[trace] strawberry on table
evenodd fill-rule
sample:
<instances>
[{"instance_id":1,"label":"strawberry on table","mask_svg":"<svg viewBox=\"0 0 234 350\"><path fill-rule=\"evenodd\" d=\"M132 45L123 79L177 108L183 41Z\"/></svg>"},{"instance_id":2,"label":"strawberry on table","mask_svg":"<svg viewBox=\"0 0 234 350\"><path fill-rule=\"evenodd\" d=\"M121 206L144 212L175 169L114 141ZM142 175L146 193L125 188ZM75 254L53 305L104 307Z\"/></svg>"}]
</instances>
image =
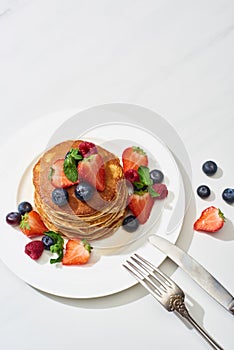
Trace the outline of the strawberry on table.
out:
<instances>
[{"instance_id":1,"label":"strawberry on table","mask_svg":"<svg viewBox=\"0 0 234 350\"><path fill-rule=\"evenodd\" d=\"M149 192L144 192L146 193L140 194L135 193L130 196L129 201L129 205L128 203L129 208L138 220L140 224L145 224L148 219L150 215L154 202L153 198L150 196Z\"/></svg>"},{"instance_id":2,"label":"strawberry on table","mask_svg":"<svg viewBox=\"0 0 234 350\"><path fill-rule=\"evenodd\" d=\"M20 224L20 228L23 233L29 237L34 237L42 235L45 231L48 231L47 227L45 225L42 220L40 216L36 211L33 210L28 213L25 213L22 217Z\"/></svg>"},{"instance_id":3,"label":"strawberry on table","mask_svg":"<svg viewBox=\"0 0 234 350\"><path fill-rule=\"evenodd\" d=\"M147 155L144 150L139 147L136 146L132 146L125 149L122 155L123 168L124 172L124 173L130 169L136 170L137 171L140 166L147 166L148 164L148 159Z\"/></svg>"},{"instance_id":4,"label":"strawberry on table","mask_svg":"<svg viewBox=\"0 0 234 350\"><path fill-rule=\"evenodd\" d=\"M225 220L224 214L221 211L221 210L213 206L211 206L202 211L201 215L196 221L194 224L194 229L197 231L211 232L215 232L219 230L223 227Z\"/></svg>"},{"instance_id":5,"label":"strawberry on table","mask_svg":"<svg viewBox=\"0 0 234 350\"><path fill-rule=\"evenodd\" d=\"M51 167L49 177L53 186L56 188L66 188L78 183L78 180L74 182L68 179L64 172L64 159L58 159Z\"/></svg>"},{"instance_id":6,"label":"strawberry on table","mask_svg":"<svg viewBox=\"0 0 234 350\"><path fill-rule=\"evenodd\" d=\"M103 159L101 155L99 154L93 154L79 162L78 167L78 173L79 179L86 181L99 191L104 191L105 187L105 168Z\"/></svg>"},{"instance_id":7,"label":"strawberry on table","mask_svg":"<svg viewBox=\"0 0 234 350\"><path fill-rule=\"evenodd\" d=\"M87 263L90 257L92 247L90 245L86 240L73 239L69 239L67 242L66 246L66 250L62 260L62 264L65 265L81 265Z\"/></svg>"}]
</instances>

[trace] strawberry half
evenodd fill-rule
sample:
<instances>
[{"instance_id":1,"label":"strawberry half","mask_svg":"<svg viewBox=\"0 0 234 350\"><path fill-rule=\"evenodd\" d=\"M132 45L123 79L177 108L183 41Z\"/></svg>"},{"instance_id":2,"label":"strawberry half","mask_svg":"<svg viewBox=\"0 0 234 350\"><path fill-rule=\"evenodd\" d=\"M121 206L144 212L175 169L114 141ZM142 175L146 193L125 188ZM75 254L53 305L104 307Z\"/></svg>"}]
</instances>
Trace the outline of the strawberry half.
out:
<instances>
[{"instance_id":1,"label":"strawberry half","mask_svg":"<svg viewBox=\"0 0 234 350\"><path fill-rule=\"evenodd\" d=\"M148 159L147 155L144 150L139 147L133 146L125 149L122 155L123 168L124 172L124 173L129 170L132 169L137 171L140 165L141 166L148 166Z\"/></svg>"},{"instance_id":2,"label":"strawberry half","mask_svg":"<svg viewBox=\"0 0 234 350\"><path fill-rule=\"evenodd\" d=\"M86 240L70 239L67 242L66 246L66 250L62 260L62 264L65 265L79 265L87 263L90 257L92 247L90 245Z\"/></svg>"},{"instance_id":3,"label":"strawberry half","mask_svg":"<svg viewBox=\"0 0 234 350\"><path fill-rule=\"evenodd\" d=\"M219 230L223 227L225 220L224 214L221 211L221 210L213 206L211 206L202 211L201 215L198 220L194 223L194 230L198 231L211 232L215 232Z\"/></svg>"},{"instance_id":4,"label":"strawberry half","mask_svg":"<svg viewBox=\"0 0 234 350\"><path fill-rule=\"evenodd\" d=\"M154 202L153 198L152 198L148 192L147 192L143 194L137 194L135 193L130 196L129 201L129 205L128 203L129 208L132 212L137 218L140 223L140 224L144 224L148 219L150 215Z\"/></svg>"},{"instance_id":5,"label":"strawberry half","mask_svg":"<svg viewBox=\"0 0 234 350\"><path fill-rule=\"evenodd\" d=\"M100 154L93 154L79 162L78 167L78 173L79 179L81 179L87 182L97 189L99 191L104 191L105 187L105 168L104 164L103 159Z\"/></svg>"},{"instance_id":6,"label":"strawberry half","mask_svg":"<svg viewBox=\"0 0 234 350\"><path fill-rule=\"evenodd\" d=\"M34 237L42 235L46 231L48 231L47 227L44 224L40 216L36 211L33 210L28 213L25 213L22 217L20 224L20 228L23 233L29 237Z\"/></svg>"},{"instance_id":7,"label":"strawberry half","mask_svg":"<svg viewBox=\"0 0 234 350\"><path fill-rule=\"evenodd\" d=\"M66 176L64 172L64 159L58 159L51 167L49 177L51 181L51 184L56 188L66 188L78 183L78 181L74 182L70 181Z\"/></svg>"}]
</instances>

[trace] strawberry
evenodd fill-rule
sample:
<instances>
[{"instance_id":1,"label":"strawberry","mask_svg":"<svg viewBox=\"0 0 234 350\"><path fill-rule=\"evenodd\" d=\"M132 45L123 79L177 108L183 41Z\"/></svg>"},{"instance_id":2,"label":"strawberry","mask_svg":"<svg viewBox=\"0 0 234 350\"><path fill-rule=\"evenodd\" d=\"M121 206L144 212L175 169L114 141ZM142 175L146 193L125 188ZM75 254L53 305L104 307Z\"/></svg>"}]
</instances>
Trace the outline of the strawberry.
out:
<instances>
[{"instance_id":1,"label":"strawberry","mask_svg":"<svg viewBox=\"0 0 234 350\"><path fill-rule=\"evenodd\" d=\"M53 186L56 188L66 188L78 183L78 181L74 182L70 181L66 176L64 172L64 159L58 159L52 166L50 169L50 172L49 177Z\"/></svg>"},{"instance_id":2,"label":"strawberry","mask_svg":"<svg viewBox=\"0 0 234 350\"><path fill-rule=\"evenodd\" d=\"M38 260L42 254L44 250L44 246L43 242L39 240L34 240L36 241L32 241L27 244L26 244L25 248L25 252L30 258L34 260Z\"/></svg>"},{"instance_id":3,"label":"strawberry","mask_svg":"<svg viewBox=\"0 0 234 350\"><path fill-rule=\"evenodd\" d=\"M223 227L225 220L224 214L221 211L221 210L213 206L211 206L202 211L201 215L194 224L194 229L197 231L211 232L215 232L219 230Z\"/></svg>"},{"instance_id":4,"label":"strawberry","mask_svg":"<svg viewBox=\"0 0 234 350\"><path fill-rule=\"evenodd\" d=\"M20 224L20 228L23 233L29 237L34 237L42 235L45 231L48 231L47 227L44 224L40 216L36 211L33 210L28 213L25 213L22 217Z\"/></svg>"},{"instance_id":5,"label":"strawberry","mask_svg":"<svg viewBox=\"0 0 234 350\"><path fill-rule=\"evenodd\" d=\"M149 192L144 192L146 193L140 194L135 193L130 196L129 201L129 205L128 203L129 208L132 212L137 218L140 223L140 224L144 224L148 219L150 215L154 202L153 198L150 196Z\"/></svg>"},{"instance_id":6,"label":"strawberry","mask_svg":"<svg viewBox=\"0 0 234 350\"><path fill-rule=\"evenodd\" d=\"M104 191L105 187L105 168L104 164L103 159L100 154L93 154L79 162L78 167L78 173L79 179L86 181L94 187L99 191Z\"/></svg>"},{"instance_id":7,"label":"strawberry","mask_svg":"<svg viewBox=\"0 0 234 350\"><path fill-rule=\"evenodd\" d=\"M66 246L66 250L62 260L62 264L65 265L79 265L87 263L90 257L92 247L90 245L86 240L70 239L67 242Z\"/></svg>"},{"instance_id":8,"label":"strawberry","mask_svg":"<svg viewBox=\"0 0 234 350\"><path fill-rule=\"evenodd\" d=\"M148 164L148 158L144 150L143 150L139 147L133 146L125 149L122 155L123 168L124 172L124 173L130 169L136 170L137 171L140 165L141 166L147 166Z\"/></svg>"}]
</instances>

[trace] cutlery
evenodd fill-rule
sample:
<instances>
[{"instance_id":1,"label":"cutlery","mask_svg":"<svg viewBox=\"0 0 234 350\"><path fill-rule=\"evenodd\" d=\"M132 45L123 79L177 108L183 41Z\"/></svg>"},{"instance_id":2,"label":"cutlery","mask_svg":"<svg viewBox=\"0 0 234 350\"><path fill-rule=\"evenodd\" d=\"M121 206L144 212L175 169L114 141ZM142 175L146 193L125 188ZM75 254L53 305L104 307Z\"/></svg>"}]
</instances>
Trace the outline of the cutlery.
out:
<instances>
[{"instance_id":1,"label":"cutlery","mask_svg":"<svg viewBox=\"0 0 234 350\"><path fill-rule=\"evenodd\" d=\"M211 296L217 301L226 309L232 314L234 315L234 297L222 286L220 282L215 279L206 269L193 258L185 252L180 248L164 238L160 236L156 235L149 236L149 242L152 244L164 253L188 274L189 274L192 279L197 282L200 287L201 287Z\"/></svg>"},{"instance_id":2,"label":"cutlery","mask_svg":"<svg viewBox=\"0 0 234 350\"><path fill-rule=\"evenodd\" d=\"M138 281L147 289L154 298L156 298L167 311L174 311L187 320L203 337L209 344L213 349L224 350L203 328L201 328L198 324L191 316L188 311L185 305L184 300L185 296L182 290L174 281L144 258L137 254L133 254L123 265L136 279Z\"/></svg>"}]
</instances>

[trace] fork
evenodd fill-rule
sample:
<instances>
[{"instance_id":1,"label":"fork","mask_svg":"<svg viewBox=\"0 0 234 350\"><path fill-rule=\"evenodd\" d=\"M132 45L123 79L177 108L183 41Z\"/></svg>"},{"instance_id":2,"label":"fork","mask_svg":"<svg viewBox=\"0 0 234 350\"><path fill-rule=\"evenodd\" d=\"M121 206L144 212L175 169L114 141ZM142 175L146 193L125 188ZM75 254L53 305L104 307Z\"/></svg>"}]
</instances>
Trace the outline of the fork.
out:
<instances>
[{"instance_id":1,"label":"fork","mask_svg":"<svg viewBox=\"0 0 234 350\"><path fill-rule=\"evenodd\" d=\"M187 309L184 302L185 295L181 288L170 278L164 273L148 261L142 257L138 254L133 254L123 265L150 293L152 295L169 311L174 311L183 317L199 332L208 343L214 349L224 350L204 329L200 327L196 321L192 318Z\"/></svg>"}]
</instances>

